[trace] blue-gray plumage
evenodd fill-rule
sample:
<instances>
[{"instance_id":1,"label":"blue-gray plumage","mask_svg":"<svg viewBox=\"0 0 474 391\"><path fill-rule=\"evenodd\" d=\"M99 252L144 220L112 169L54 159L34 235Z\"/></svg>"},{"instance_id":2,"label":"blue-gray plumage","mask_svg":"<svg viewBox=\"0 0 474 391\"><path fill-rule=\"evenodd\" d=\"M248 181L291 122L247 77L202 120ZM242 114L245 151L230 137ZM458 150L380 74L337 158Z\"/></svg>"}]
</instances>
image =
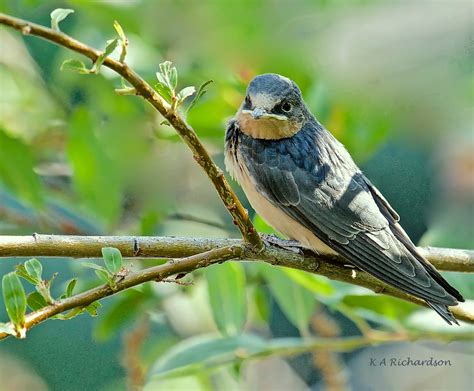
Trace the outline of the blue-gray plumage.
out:
<instances>
[{"instance_id":1,"label":"blue-gray plumage","mask_svg":"<svg viewBox=\"0 0 474 391\"><path fill-rule=\"evenodd\" d=\"M362 173L346 150L315 118L306 107L299 89L291 80L276 74L266 74L255 77L249 85L246 97L235 118L229 123L226 135L226 167L243 188L254 209L274 228L290 238L300 241L302 245L315 251L336 252L348 259L353 264L383 281L424 300L450 324L457 322L447 307L464 300L460 293L448 283L418 251L398 222L400 218L382 195Z\"/></svg>"}]
</instances>

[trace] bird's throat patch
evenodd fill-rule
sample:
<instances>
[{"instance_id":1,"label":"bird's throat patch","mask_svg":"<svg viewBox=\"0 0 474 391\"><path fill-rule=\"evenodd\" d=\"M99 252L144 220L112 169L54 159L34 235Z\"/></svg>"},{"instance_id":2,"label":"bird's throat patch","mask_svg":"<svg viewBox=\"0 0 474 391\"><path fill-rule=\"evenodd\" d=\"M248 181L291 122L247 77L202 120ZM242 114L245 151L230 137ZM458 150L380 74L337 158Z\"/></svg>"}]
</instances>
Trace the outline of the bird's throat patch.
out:
<instances>
[{"instance_id":1,"label":"bird's throat patch","mask_svg":"<svg viewBox=\"0 0 474 391\"><path fill-rule=\"evenodd\" d=\"M284 121L273 118L264 118L254 119L250 114L239 111L236 117L240 130L247 135L253 138L261 139L274 140L291 137L301 129L301 124L294 121Z\"/></svg>"}]
</instances>

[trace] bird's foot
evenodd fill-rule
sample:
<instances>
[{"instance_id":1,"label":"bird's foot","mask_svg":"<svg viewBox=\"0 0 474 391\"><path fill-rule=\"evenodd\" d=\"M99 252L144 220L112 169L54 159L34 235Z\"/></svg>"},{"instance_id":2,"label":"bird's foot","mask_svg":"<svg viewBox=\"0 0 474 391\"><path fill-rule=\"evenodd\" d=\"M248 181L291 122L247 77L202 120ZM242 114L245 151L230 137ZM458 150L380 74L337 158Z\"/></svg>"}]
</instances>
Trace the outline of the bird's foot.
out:
<instances>
[{"instance_id":1,"label":"bird's foot","mask_svg":"<svg viewBox=\"0 0 474 391\"><path fill-rule=\"evenodd\" d=\"M265 245L273 245L293 252L299 254L303 254L303 248L299 242L295 240L288 240L282 239L272 234L261 234L261 237Z\"/></svg>"}]
</instances>

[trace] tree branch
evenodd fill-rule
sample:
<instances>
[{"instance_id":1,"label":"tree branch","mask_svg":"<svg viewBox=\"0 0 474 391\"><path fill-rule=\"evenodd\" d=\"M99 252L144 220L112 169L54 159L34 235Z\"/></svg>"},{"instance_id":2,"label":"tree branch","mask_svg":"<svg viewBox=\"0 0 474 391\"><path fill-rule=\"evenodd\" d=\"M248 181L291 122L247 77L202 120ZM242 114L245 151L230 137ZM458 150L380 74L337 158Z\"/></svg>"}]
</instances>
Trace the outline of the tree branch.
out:
<instances>
[{"instance_id":1,"label":"tree branch","mask_svg":"<svg viewBox=\"0 0 474 391\"><path fill-rule=\"evenodd\" d=\"M251 222L248 214L228 184L221 170L217 167L191 127L186 122L184 118L175 110L147 83L125 63L106 57L103 65L113 70L131 84L136 89L136 95L140 95L167 119L191 150L196 161L205 171L242 234L244 241L231 239L154 238L150 237L91 237L36 235L24 237L5 236L0 238L0 257L14 256L101 257L101 247L117 247L125 257L154 257L173 258L167 264L149 268L128 275L116 283L116 289L103 285L58 302L26 315L26 327L29 328L60 313L71 309L84 307L97 300L112 295L121 290L152 280L161 281L167 277L231 259L239 259L262 261L275 265L290 267L322 275L329 278L365 287L377 293L383 293L425 306L423 301L387 285L366 273L348 266L342 257L304 252L304 254L294 252L272 245L267 246L262 252L263 243ZM25 35L32 35L40 37L83 55L95 62L102 52L88 46L61 32L0 13L0 23L20 31ZM428 259L441 270L463 271L474 272L474 251L439 249L428 248L423 250ZM460 306L450 307L454 315L460 320L474 323L474 315ZM6 338L6 334L0 332L0 339Z\"/></svg>"},{"instance_id":2,"label":"tree branch","mask_svg":"<svg viewBox=\"0 0 474 391\"><path fill-rule=\"evenodd\" d=\"M216 189L222 201L242 234L243 238L257 250L262 249L263 244L250 219L248 213L227 182L222 171L214 162L193 129L177 111L172 109L170 105L144 80L124 62L118 61L106 56L103 65L113 70L120 75L134 87L137 95L141 96L167 119L191 150L196 161L206 173ZM25 35L34 35L55 43L87 57L95 63L101 52L61 32L21 19L0 13L0 23L13 28L21 32Z\"/></svg>"},{"instance_id":3,"label":"tree branch","mask_svg":"<svg viewBox=\"0 0 474 391\"><path fill-rule=\"evenodd\" d=\"M322 254L317 255L311 252L298 253L273 245L267 245L264 251L257 253L249 249L241 239L216 239L171 237L77 236L43 235L36 234L31 236L0 236L0 257L37 256L85 258L91 257L100 258L102 247L117 247L124 257L145 257L173 258L190 257L172 263L177 265L193 257L199 257L214 251L232 248L235 253L231 258L223 258L217 261L240 258L249 261L262 261L274 265L298 269L317 274L336 280L367 288L375 292L392 296L424 306L424 301L414 297L384 283L367 273L347 265L347 261L341 256ZM441 270L454 271L474 272L474 251L436 248L422 248L422 252L433 265ZM456 318L474 324L474 314L468 311L463 304L449 307ZM104 287L92 290L92 292L99 290L104 296L96 296L95 293L83 294L89 302L80 302L81 307L112 293ZM167 276L182 272L172 268ZM156 270L156 267L137 272L147 274L149 270ZM127 288L122 280L120 287ZM194 270L199 265L186 271Z\"/></svg>"},{"instance_id":4,"label":"tree branch","mask_svg":"<svg viewBox=\"0 0 474 391\"><path fill-rule=\"evenodd\" d=\"M155 281L159 282L170 276L181 273L186 273L198 268L203 268L216 263L223 262L229 259L239 258L243 252L243 247L238 245L231 245L229 246L215 248L211 250L177 260L172 259L167 263L163 265L148 268L127 275L122 279L117 281L115 289L113 289L108 285L103 285L65 299L61 300L54 304L44 307L25 316L25 326L26 330L62 312L76 308L83 308L97 300L110 296L116 293L148 281ZM0 332L0 340L10 336L8 334Z\"/></svg>"}]
</instances>

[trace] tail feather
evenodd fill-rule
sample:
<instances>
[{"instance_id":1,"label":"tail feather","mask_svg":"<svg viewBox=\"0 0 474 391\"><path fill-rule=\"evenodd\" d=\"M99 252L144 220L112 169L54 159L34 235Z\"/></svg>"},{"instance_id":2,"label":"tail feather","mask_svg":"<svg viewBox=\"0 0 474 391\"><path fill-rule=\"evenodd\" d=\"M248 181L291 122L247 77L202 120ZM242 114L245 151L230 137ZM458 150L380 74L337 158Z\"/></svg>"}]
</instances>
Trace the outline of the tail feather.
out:
<instances>
[{"instance_id":1,"label":"tail feather","mask_svg":"<svg viewBox=\"0 0 474 391\"><path fill-rule=\"evenodd\" d=\"M459 324L457 320L450 311L447 305L435 303L428 301L425 302L435 311L450 325L455 324L459 326Z\"/></svg>"}]
</instances>

